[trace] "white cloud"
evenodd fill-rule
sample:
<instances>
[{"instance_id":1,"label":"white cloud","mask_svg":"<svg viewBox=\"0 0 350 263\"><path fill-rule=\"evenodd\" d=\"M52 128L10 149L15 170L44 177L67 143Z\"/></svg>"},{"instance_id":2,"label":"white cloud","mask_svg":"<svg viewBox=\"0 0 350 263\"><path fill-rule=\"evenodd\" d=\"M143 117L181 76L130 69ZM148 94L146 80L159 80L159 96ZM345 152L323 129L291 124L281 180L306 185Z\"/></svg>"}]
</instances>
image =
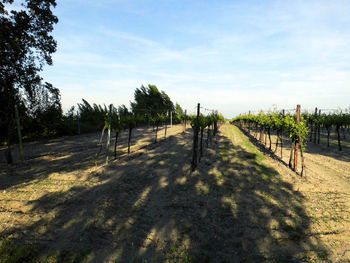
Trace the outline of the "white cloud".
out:
<instances>
[{"instance_id":1,"label":"white cloud","mask_svg":"<svg viewBox=\"0 0 350 263\"><path fill-rule=\"evenodd\" d=\"M210 20L173 25L168 29L176 31L177 36L169 37L169 41L151 36L145 38L138 33L124 30L116 26L99 25L86 31L65 33L58 37L59 48L54 57L55 66L45 72L47 79L61 89L63 104L66 109L73 103L79 102L82 96L92 102L102 103L127 104L133 99L133 91L142 84L156 84L161 90L165 90L173 100L190 110L200 101L206 108L217 108L228 116L251 110L268 109L275 103L281 108L292 108L299 103L303 108L324 107L348 107L350 95L350 15L350 4L345 2L297 2L270 2L268 9L263 5L254 6L244 3L215 6L215 12L220 9L221 15L215 22ZM235 11L240 10L237 16L231 14ZM218 21L223 24L214 23Z\"/></svg>"}]
</instances>

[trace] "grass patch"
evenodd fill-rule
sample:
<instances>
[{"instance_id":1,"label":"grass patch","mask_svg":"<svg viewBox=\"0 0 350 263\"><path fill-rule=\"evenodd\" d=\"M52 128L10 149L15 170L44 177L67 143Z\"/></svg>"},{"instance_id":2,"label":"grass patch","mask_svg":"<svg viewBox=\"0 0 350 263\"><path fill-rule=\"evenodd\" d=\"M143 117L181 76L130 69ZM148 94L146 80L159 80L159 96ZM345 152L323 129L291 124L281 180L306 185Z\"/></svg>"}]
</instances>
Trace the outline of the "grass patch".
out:
<instances>
[{"instance_id":1,"label":"grass patch","mask_svg":"<svg viewBox=\"0 0 350 263\"><path fill-rule=\"evenodd\" d=\"M228 138L232 141L234 141L236 136L240 142L242 147L249 151L251 154L255 154L255 156L254 156L256 161L259 162L266 160L266 157L259 151L256 148L249 140L236 126L232 125L225 125L225 132ZM246 157L248 158L246 159L252 159L252 156L250 155Z\"/></svg>"},{"instance_id":2,"label":"grass patch","mask_svg":"<svg viewBox=\"0 0 350 263\"><path fill-rule=\"evenodd\" d=\"M5 240L0 241L1 242L0 247L0 263L5 263L26 262L39 262L39 261L35 259L37 254L38 254L39 250L38 246L36 246L32 244L23 244L17 243L13 241L5 239Z\"/></svg>"}]
</instances>

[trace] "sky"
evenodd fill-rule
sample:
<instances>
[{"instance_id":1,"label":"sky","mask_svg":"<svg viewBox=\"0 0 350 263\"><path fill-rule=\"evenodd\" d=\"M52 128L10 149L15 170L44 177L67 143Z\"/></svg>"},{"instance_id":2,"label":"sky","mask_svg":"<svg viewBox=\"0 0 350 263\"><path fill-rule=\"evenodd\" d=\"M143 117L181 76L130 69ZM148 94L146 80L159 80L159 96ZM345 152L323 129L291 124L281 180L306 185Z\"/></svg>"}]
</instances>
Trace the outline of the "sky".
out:
<instances>
[{"instance_id":1,"label":"sky","mask_svg":"<svg viewBox=\"0 0 350 263\"><path fill-rule=\"evenodd\" d=\"M54 66L46 66L42 75L44 79L60 89L64 112L84 98L91 103L122 105L129 106L133 98L135 89L143 85L153 84L168 94L173 102L177 102L190 113L194 113L197 103L208 109L216 109L228 118L247 111L268 110L273 108L284 109L292 109L301 104L302 109L312 109L316 107L329 109L350 107L350 1L307 1L232 1L134 0L59 0L54 12L60 20L52 33L58 44L57 52L53 56Z\"/></svg>"}]
</instances>

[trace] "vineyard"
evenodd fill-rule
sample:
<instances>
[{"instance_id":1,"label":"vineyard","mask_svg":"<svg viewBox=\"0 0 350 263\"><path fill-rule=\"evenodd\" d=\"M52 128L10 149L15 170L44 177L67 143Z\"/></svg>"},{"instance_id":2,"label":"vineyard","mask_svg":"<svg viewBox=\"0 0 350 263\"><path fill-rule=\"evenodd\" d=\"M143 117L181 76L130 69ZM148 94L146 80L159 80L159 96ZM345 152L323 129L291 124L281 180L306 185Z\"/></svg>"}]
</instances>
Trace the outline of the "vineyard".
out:
<instances>
[{"instance_id":1,"label":"vineyard","mask_svg":"<svg viewBox=\"0 0 350 263\"><path fill-rule=\"evenodd\" d=\"M25 162L18 162L10 168L1 162L0 185L1 259L5 260L67 262L111 261L124 262L149 260L155 262L249 261L285 262L289 260L318 262L323 261L342 262L349 259L350 240L349 229L350 146L347 115L342 113L343 123L333 122L329 134L325 122L326 116L334 120L336 115L304 114L298 107L292 111L272 112L242 115L227 123L217 111L206 109L197 104L196 114L178 114L179 124L171 124L171 114L153 110L138 115L116 110L112 105L105 113L103 129L93 133L53 139L45 142L25 143L23 149ZM18 161L21 154L18 146L12 153ZM341 152L338 147L338 129L341 136ZM302 157L298 164L298 154Z\"/></svg>"},{"instance_id":2,"label":"vineyard","mask_svg":"<svg viewBox=\"0 0 350 263\"><path fill-rule=\"evenodd\" d=\"M350 135L350 114L341 112L336 114L321 114L321 110L318 112L316 107L314 115L306 112L301 114L299 104L293 114L287 113L283 110L279 112L271 112L265 113L262 111L255 115L253 114L241 115L233 119L231 123L239 126L243 131L252 136L269 151L272 152L282 160L283 158L283 142L282 138L284 133L289 139L289 144L291 144L288 165L291 168L296 172L298 168L298 151L300 151L302 161L300 174L303 175L305 163L303 153L309 143L320 144L322 134L326 131L327 135L327 147L330 148L330 142L331 132L335 131L339 151L342 151L342 140L346 140L346 134ZM277 138L273 141L271 136L272 134Z\"/></svg>"}]
</instances>

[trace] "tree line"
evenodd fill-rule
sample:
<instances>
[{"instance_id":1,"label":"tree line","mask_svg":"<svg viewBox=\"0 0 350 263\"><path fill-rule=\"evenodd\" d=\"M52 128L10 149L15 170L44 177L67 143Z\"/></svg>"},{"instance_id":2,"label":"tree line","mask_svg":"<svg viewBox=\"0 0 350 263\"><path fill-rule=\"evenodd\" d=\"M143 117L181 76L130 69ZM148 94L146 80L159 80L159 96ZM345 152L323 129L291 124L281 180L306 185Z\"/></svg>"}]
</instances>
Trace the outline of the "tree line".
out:
<instances>
[{"instance_id":1,"label":"tree line","mask_svg":"<svg viewBox=\"0 0 350 263\"><path fill-rule=\"evenodd\" d=\"M45 65L52 65L52 54L57 50L57 43L51 34L59 19L53 14L53 10L56 6L56 0L24 0L19 7L13 8L14 0L0 0L0 144L7 146L6 157L8 163L12 163L11 145L23 140L30 140L74 134L98 130L105 126L105 116L110 113L110 107L90 103L84 99L75 107L71 107L67 114L63 114L59 89L55 87L50 83L44 81L40 74ZM151 123L155 126L169 114L173 117L174 122L179 121L179 116L183 113L179 104L174 105L166 93L157 89L153 84L146 87L142 86L135 91L135 102L131 103L131 111L124 105L117 107L118 116L128 116L123 119L130 119L129 124L142 118L142 124Z\"/></svg>"}]
</instances>

